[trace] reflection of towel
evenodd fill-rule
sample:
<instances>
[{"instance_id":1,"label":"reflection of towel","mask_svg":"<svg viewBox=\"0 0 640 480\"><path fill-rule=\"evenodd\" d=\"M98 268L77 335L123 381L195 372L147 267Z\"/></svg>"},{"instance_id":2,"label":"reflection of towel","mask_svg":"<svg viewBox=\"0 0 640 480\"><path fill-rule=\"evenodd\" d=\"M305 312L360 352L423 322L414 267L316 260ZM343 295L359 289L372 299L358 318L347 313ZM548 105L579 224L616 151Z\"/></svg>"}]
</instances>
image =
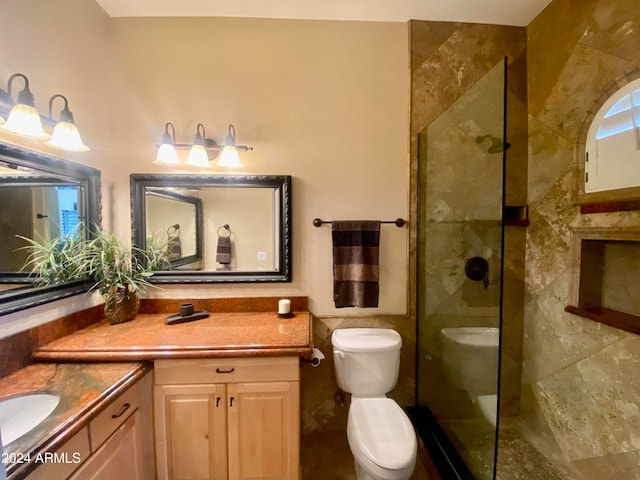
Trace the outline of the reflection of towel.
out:
<instances>
[{"instance_id":1,"label":"reflection of towel","mask_svg":"<svg viewBox=\"0 0 640 480\"><path fill-rule=\"evenodd\" d=\"M181 242L179 230L175 230L178 233L168 234L167 250L167 254L168 260L176 260L182 258Z\"/></svg>"},{"instance_id":2,"label":"reflection of towel","mask_svg":"<svg viewBox=\"0 0 640 480\"><path fill-rule=\"evenodd\" d=\"M378 307L379 287L378 283L379 271L378 263L379 253L380 221L332 221L333 256L334 264L334 300L336 308L349 307Z\"/></svg>"},{"instance_id":3,"label":"reflection of towel","mask_svg":"<svg viewBox=\"0 0 640 480\"><path fill-rule=\"evenodd\" d=\"M226 236L218 236L218 239L216 255L216 262L223 264L230 264L231 260L231 240L230 235Z\"/></svg>"}]
</instances>

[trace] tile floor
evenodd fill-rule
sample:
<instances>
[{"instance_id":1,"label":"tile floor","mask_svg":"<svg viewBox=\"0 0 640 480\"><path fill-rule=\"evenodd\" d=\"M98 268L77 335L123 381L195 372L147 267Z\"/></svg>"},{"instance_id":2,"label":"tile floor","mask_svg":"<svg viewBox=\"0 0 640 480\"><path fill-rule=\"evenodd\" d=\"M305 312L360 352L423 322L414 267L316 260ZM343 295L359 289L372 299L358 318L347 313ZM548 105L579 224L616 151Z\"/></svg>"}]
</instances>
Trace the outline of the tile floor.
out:
<instances>
[{"instance_id":1,"label":"tile floor","mask_svg":"<svg viewBox=\"0 0 640 480\"><path fill-rule=\"evenodd\" d=\"M347 441L346 432L315 432L303 437L301 441L302 480L356 480L353 459ZM429 478L419 454L411 480L436 480L433 476Z\"/></svg>"}]
</instances>

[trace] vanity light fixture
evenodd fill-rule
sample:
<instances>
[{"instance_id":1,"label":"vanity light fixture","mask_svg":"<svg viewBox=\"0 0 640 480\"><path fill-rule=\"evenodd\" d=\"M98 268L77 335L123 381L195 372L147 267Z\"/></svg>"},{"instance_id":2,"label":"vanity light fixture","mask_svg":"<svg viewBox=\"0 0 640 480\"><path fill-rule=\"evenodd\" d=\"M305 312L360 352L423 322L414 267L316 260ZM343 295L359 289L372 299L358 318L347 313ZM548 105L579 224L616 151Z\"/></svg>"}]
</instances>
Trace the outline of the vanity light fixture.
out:
<instances>
[{"instance_id":1,"label":"vanity light fixture","mask_svg":"<svg viewBox=\"0 0 640 480\"><path fill-rule=\"evenodd\" d=\"M68 101L66 97L60 94L52 95L49 101L49 117L53 119L52 112L52 106L53 102L56 98L60 98L64 100L64 108L60 111L59 119L55 126L51 139L45 142L46 145L56 148L71 151L89 151L89 147L83 144L80 134L74 122L72 113L68 108Z\"/></svg>"},{"instance_id":2,"label":"vanity light fixture","mask_svg":"<svg viewBox=\"0 0 640 480\"><path fill-rule=\"evenodd\" d=\"M210 164L205 142L206 137L204 125L198 122L197 127L197 131L187 159L185 163L189 165L200 167L208 167ZM202 134L199 132L202 131Z\"/></svg>"},{"instance_id":3,"label":"vanity light fixture","mask_svg":"<svg viewBox=\"0 0 640 480\"><path fill-rule=\"evenodd\" d=\"M49 135L43 130L42 124L40 116L35 107L34 97L29 88L29 80L24 74L16 73L9 78L7 91L5 92L0 90L0 100L6 104L13 105L6 121L0 128L11 133L31 138L48 139ZM11 89L13 81L17 76L24 80L25 86L23 90L19 92L17 103L13 104L11 97Z\"/></svg>"},{"instance_id":4,"label":"vanity light fixture","mask_svg":"<svg viewBox=\"0 0 640 480\"><path fill-rule=\"evenodd\" d=\"M178 165L180 163L175 146L175 129L173 123L167 122L165 126L165 133L163 134L162 143L159 148L156 159L153 163L165 165ZM169 130L171 127L171 133Z\"/></svg>"},{"instance_id":5,"label":"vanity light fixture","mask_svg":"<svg viewBox=\"0 0 640 480\"><path fill-rule=\"evenodd\" d=\"M167 165L178 165L182 164L199 167L210 167L222 149L221 159L215 164L229 169L242 167L237 151L252 151L253 147L236 145L236 133L235 128L231 123L228 128L228 134L224 145L220 145L214 140L206 137L205 128L202 123L198 123L195 137L192 144L180 144L175 142L175 128L170 122L165 125L165 131L156 159L153 163ZM177 150L185 150L189 149L188 158L182 163L178 157ZM168 131L171 126L171 133Z\"/></svg>"},{"instance_id":6,"label":"vanity light fixture","mask_svg":"<svg viewBox=\"0 0 640 480\"><path fill-rule=\"evenodd\" d=\"M229 168L237 168L244 167L240 160L236 146L235 136L236 136L235 128L231 123L228 128L228 133L224 147L222 151L220 159L217 163L217 165Z\"/></svg>"}]
</instances>

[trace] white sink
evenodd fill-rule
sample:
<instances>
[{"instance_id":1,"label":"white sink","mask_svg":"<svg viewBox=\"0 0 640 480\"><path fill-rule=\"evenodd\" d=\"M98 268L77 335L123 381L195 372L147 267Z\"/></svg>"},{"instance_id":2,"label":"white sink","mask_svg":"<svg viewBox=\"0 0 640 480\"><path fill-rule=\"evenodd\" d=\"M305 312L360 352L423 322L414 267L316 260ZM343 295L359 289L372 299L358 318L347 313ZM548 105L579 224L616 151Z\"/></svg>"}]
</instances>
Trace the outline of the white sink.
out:
<instances>
[{"instance_id":1,"label":"white sink","mask_svg":"<svg viewBox=\"0 0 640 480\"><path fill-rule=\"evenodd\" d=\"M60 400L59 396L53 394L43 393L33 393L19 396L0 401L0 433L2 437L2 445L4 446L14 441L36 427L54 411Z\"/></svg>"}]
</instances>

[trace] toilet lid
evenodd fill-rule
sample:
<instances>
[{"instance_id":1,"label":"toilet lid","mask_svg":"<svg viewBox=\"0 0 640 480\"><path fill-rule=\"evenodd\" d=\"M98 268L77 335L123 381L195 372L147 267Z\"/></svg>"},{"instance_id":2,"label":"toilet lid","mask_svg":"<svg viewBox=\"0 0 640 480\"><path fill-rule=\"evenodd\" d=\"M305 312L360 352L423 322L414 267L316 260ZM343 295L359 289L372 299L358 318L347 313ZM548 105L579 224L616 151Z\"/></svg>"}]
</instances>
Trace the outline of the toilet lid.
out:
<instances>
[{"instance_id":1,"label":"toilet lid","mask_svg":"<svg viewBox=\"0 0 640 480\"><path fill-rule=\"evenodd\" d=\"M402 409L393 399L383 397L375 398L353 398L349 409L348 428L349 445L355 457L362 455L374 464L385 469L398 470L406 467L415 461L416 449L416 439L414 430L409 419Z\"/></svg>"}]
</instances>

